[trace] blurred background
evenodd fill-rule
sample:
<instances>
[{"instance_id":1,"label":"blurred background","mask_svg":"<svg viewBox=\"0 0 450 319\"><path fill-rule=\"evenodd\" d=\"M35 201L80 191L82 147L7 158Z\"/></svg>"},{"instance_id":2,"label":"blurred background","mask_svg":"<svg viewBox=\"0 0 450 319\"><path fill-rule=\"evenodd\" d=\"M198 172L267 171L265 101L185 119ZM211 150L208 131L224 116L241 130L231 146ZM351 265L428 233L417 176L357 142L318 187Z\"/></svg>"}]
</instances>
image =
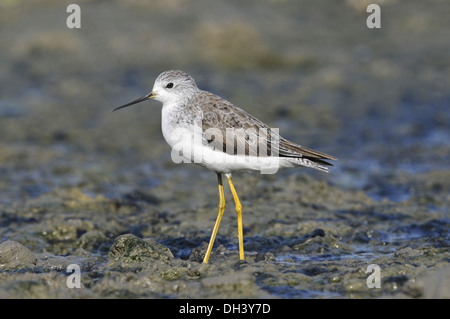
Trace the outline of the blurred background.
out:
<instances>
[{"instance_id":1,"label":"blurred background","mask_svg":"<svg viewBox=\"0 0 450 319\"><path fill-rule=\"evenodd\" d=\"M197 229L207 241L218 201L215 175L193 165L176 165L171 162L170 151L161 134L161 104L152 100L116 113L111 110L149 92L158 73L170 69L180 69L192 75L200 88L212 91L280 130L281 135L300 144L335 156L339 159L328 175L310 170L286 170L274 176L243 175L235 180L236 188L249 203L265 199L264 191L276 180L282 194L292 177L304 174L303 183L318 180L339 190L338 197L347 191L360 192L372 200L391 204L390 210L409 214L400 207L414 203L414 211L428 212L438 220L439 235L449 230L448 212L450 181L450 25L449 20L450 2L445 0L372 0L306 1L283 0L212 1L168 0L75 1L81 9L81 29L70 29L66 26L67 6L74 1L48 0L0 0L0 207L4 217L0 222L0 238L14 238L13 222L22 227L27 220L39 221L31 207L42 207L62 196L60 189L76 189L79 193L70 193L70 198L101 197L107 200L136 199L133 194L164 211L172 212L203 209ZM368 29L366 7L372 2L381 6L381 29ZM133 232L127 225L140 223L127 221L111 237L130 231L142 236L150 235L137 226ZM45 245L33 242L35 249L52 249L48 240ZM402 236L418 230L410 225L402 231ZM186 235L182 229L172 237ZM234 223L229 232L234 237Z\"/></svg>"},{"instance_id":2,"label":"blurred background","mask_svg":"<svg viewBox=\"0 0 450 319\"><path fill-rule=\"evenodd\" d=\"M146 177L137 172L138 178L149 178L148 170L161 165L171 166L169 149L160 132L160 104L150 102L119 113L110 113L111 109L149 92L157 75L166 69L180 69L191 74L201 87L224 97L280 130L281 134L303 145L332 154L339 158L333 180L345 187L370 188L366 179L372 174L382 175L405 171L413 173L436 169L448 169L450 111L449 72L450 30L446 13L450 8L448 1L431 0L427 1L294 1L284 0L246 1L196 1L180 0L158 1L79 1L81 12L81 29L69 29L66 25L68 1L35 1L5 0L0 2L1 71L0 124L1 202L38 195L60 184L84 184L93 191L116 197L120 188L109 189L107 185L116 180L119 167L126 166L126 170L146 171ZM381 4L381 29L368 29L366 7L371 2ZM104 179L105 184L90 185L91 178ZM377 194L392 197L403 194ZM188 165L180 170L192 170Z\"/></svg>"}]
</instances>

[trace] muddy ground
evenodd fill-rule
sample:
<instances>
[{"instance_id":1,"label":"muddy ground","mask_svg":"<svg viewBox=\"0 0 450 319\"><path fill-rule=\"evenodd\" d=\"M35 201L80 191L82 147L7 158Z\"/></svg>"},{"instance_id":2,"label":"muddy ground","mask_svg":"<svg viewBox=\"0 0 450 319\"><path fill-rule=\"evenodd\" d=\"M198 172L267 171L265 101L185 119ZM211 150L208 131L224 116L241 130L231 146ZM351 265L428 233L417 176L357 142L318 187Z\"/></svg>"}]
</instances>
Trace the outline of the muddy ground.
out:
<instances>
[{"instance_id":1,"label":"muddy ground","mask_svg":"<svg viewBox=\"0 0 450 319\"><path fill-rule=\"evenodd\" d=\"M450 46L449 3L445 1L372 1L381 5L381 29L367 29L365 1L221 1L113 1L107 2L81 1L81 29L67 29L67 1L0 1L0 298L450 298L450 161ZM201 263L217 214L218 196L216 175L193 165L175 165L160 130L160 103L153 101L113 114L110 110L149 92L157 75L167 69L181 69L191 74L201 88L216 92L276 128L288 139L338 157L329 175L306 169L284 170L275 175L245 174L233 176L234 183L243 205L245 261L239 261L236 216L231 194L225 185L227 206L209 264ZM76 263L80 268L81 288L68 288L68 266ZM367 281L369 264L379 266L380 288L371 288Z\"/></svg>"}]
</instances>

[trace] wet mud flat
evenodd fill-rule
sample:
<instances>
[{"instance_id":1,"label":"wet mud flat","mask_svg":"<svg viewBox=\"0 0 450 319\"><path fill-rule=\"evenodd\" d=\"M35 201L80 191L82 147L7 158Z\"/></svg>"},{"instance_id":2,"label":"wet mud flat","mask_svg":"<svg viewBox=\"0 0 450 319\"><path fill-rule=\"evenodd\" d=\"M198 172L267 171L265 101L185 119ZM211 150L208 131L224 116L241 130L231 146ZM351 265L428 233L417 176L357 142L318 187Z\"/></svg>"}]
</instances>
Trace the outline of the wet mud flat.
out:
<instances>
[{"instance_id":1,"label":"wet mud flat","mask_svg":"<svg viewBox=\"0 0 450 319\"><path fill-rule=\"evenodd\" d=\"M14 232L9 241L0 244L1 297L46 298L91 297L96 298L242 298L334 298L403 297L448 298L449 263L448 212L442 207L431 212L427 207L438 206L448 199L449 175L441 173L436 176L434 191L411 196L406 202L376 201L359 191L344 191L324 181L317 181L310 177L292 175L268 180L257 176L246 176L234 178L241 189L244 214L245 261L239 261L235 213L231 203L227 207L209 265L201 263L216 215L214 190L204 191L213 178L205 178L193 189L185 182L185 190L175 189L184 181L166 181L152 190L134 190L118 200L101 196L91 197L78 188L65 188L51 191L15 208L2 207L2 220L7 220ZM72 272L67 270L70 264L79 265L81 273L81 288L68 288L67 281ZM380 266L380 288L368 288L367 279L373 272L367 272L371 263ZM420 185L433 174L425 174L410 181L410 185ZM174 204L175 198L182 198L183 204Z\"/></svg>"},{"instance_id":2,"label":"wet mud flat","mask_svg":"<svg viewBox=\"0 0 450 319\"><path fill-rule=\"evenodd\" d=\"M359 1L332 2L306 1L300 6L293 1L214 2L162 1L148 7L145 2L83 3L82 29L77 31L65 29L66 7L57 0L32 5L11 1L0 6L1 66L0 127L0 298L450 298L450 152L449 36L447 2L395 1L380 5L384 13L381 30L368 30L365 26L366 13ZM246 174L232 176L243 206L245 261L239 261L236 216L230 191L224 186L227 204L209 264L201 263L218 211L217 176L191 164L174 165L160 131L160 106L155 102L119 113L110 110L148 92L161 70L179 68L192 74L200 87L220 94L279 130L285 138L338 157L329 175L305 169L279 171L276 175ZM78 266L80 288L76 288L76 270Z\"/></svg>"}]
</instances>

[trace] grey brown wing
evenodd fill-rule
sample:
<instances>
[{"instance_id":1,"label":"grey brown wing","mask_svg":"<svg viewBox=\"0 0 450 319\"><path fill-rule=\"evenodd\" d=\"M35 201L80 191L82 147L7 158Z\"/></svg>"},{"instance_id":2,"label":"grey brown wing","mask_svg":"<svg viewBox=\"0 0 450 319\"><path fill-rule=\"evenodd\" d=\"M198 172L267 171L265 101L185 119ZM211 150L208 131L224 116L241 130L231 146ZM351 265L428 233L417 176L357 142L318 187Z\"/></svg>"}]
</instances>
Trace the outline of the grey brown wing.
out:
<instances>
[{"instance_id":1,"label":"grey brown wing","mask_svg":"<svg viewBox=\"0 0 450 319\"><path fill-rule=\"evenodd\" d=\"M208 146L231 155L252 155L267 156L271 151L271 134L273 134L269 127L241 109L236 107L229 102L215 95L211 95L207 105L203 104L203 112L202 125L204 141ZM263 149L266 145L268 149L266 153Z\"/></svg>"},{"instance_id":2,"label":"grey brown wing","mask_svg":"<svg viewBox=\"0 0 450 319\"><path fill-rule=\"evenodd\" d=\"M306 148L287 140L279 135L278 130L272 128L243 110L235 106L231 103L209 92L204 92L208 94L202 102L202 108L203 114L202 121L202 125L204 141L210 147L227 153L231 155L242 154L249 155L291 157L293 158L304 157L316 162L327 165L332 165L322 160L336 160L333 156Z\"/></svg>"}]
</instances>

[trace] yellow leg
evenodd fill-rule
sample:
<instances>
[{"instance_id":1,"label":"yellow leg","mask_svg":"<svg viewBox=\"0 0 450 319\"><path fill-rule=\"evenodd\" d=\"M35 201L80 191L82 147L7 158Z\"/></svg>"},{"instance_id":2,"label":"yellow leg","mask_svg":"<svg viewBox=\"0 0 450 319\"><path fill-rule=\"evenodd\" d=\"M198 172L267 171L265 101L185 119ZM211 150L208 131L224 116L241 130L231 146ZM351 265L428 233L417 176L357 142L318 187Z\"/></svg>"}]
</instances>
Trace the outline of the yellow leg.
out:
<instances>
[{"instance_id":1,"label":"yellow leg","mask_svg":"<svg viewBox=\"0 0 450 319\"><path fill-rule=\"evenodd\" d=\"M224 194L221 174L217 174L218 178L218 184L220 200L219 205L219 213L213 230L207 250L207 251L204 258L203 263L208 263L209 258L211 253L214 242L219 226L221 220L226 206Z\"/></svg>"},{"instance_id":2,"label":"yellow leg","mask_svg":"<svg viewBox=\"0 0 450 319\"><path fill-rule=\"evenodd\" d=\"M238 223L238 228L239 246L239 250L240 260L244 260L244 255L243 238L243 234L242 213L242 206L240 202L231 179L231 174L226 174L227 179L235 202L235 208L237 213Z\"/></svg>"}]
</instances>

